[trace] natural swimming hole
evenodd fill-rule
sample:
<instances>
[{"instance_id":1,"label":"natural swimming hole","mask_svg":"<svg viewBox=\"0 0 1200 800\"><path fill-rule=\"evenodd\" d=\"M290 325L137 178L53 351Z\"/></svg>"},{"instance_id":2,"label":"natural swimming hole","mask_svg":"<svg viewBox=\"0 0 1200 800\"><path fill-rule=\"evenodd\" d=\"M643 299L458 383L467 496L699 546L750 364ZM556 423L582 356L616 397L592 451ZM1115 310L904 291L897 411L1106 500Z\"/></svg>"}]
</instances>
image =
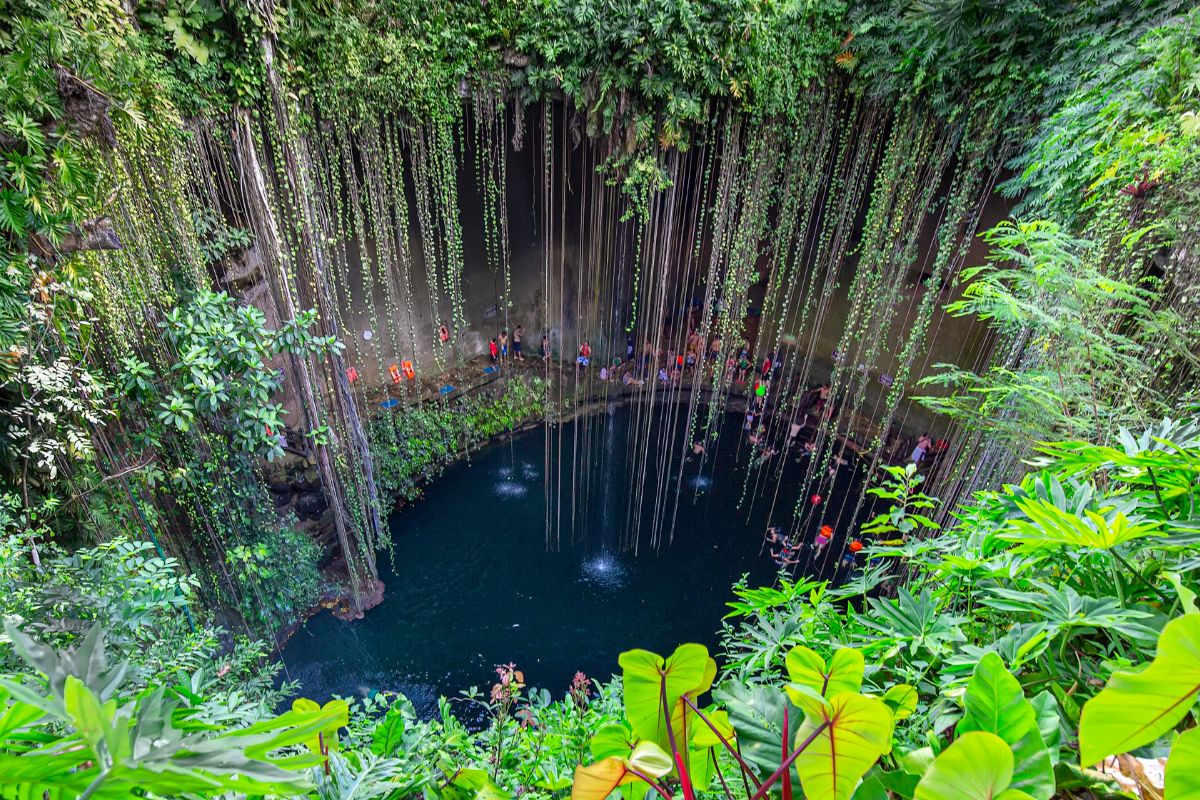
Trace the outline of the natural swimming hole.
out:
<instances>
[{"instance_id":1,"label":"natural swimming hole","mask_svg":"<svg viewBox=\"0 0 1200 800\"><path fill-rule=\"evenodd\" d=\"M436 712L438 695L451 697L474 685L487 692L499 664L515 663L530 685L563 694L577 670L602 681L619 672L618 653L636 646L667 654L682 642L700 642L719 654L719 634L733 583L746 574L751 585L771 584L777 571L762 541L767 525L789 525L798 499L806 499L803 458L788 457L777 496L774 469L748 473L751 459L738 416L730 415L703 465L695 455L665 481L662 501L675 518L673 540L654 550L647 542L658 480L649 476L641 501L643 529L638 553L621 547L622 528L638 522L636 469L647 452L627 435L638 418L627 407L551 432L550 449L561 468L546 487L546 430L538 429L488 446L450 468L427 488L423 497L390 517L395 557L380 556L381 578L387 586L383 602L357 621L345 622L324 611L308 620L289 640L282 652L288 678L300 681L303 695L319 700L380 690L403 692L424 716ZM847 467L824 502L833 516L844 498L847 517L854 504L853 476ZM562 524L560 548L546 548L546 513ZM836 554L805 569L806 573L832 570ZM816 513L805 523L809 540L825 517ZM767 488L755 494L755 479ZM576 446L581 455L571 467Z\"/></svg>"}]
</instances>

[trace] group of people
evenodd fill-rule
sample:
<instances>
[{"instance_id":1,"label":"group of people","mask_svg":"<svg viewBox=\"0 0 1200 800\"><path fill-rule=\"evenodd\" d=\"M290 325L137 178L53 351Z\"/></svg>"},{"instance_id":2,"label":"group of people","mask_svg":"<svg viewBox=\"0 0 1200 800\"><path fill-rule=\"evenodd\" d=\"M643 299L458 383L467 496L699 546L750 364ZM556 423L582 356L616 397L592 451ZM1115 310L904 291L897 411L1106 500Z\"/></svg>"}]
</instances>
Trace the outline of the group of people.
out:
<instances>
[{"instance_id":1,"label":"group of people","mask_svg":"<svg viewBox=\"0 0 1200 800\"><path fill-rule=\"evenodd\" d=\"M801 555L806 548L811 548L813 558L819 556L830 543L834 534L832 526L822 523L811 544L803 541L796 542L782 533L778 527L771 527L767 529L766 539L771 557L780 568L785 568L799 564L801 560ZM857 539L852 539L848 544L841 563L844 568L852 568L856 562L857 555L863 548L863 543Z\"/></svg>"},{"instance_id":2,"label":"group of people","mask_svg":"<svg viewBox=\"0 0 1200 800\"><path fill-rule=\"evenodd\" d=\"M498 336L490 339L489 344L489 355L493 364L502 366L509 364L510 340L508 329L503 329ZM523 343L525 332L524 327L518 324L514 329L511 337L512 359L516 361L524 361Z\"/></svg>"}]
</instances>

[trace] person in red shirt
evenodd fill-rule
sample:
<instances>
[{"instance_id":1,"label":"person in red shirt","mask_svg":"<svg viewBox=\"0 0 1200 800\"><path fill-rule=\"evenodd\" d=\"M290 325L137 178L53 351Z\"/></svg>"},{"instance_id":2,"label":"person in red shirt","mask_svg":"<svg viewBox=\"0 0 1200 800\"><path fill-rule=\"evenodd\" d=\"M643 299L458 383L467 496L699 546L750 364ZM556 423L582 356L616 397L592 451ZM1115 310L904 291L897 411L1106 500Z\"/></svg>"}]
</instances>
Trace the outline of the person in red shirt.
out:
<instances>
[{"instance_id":1,"label":"person in red shirt","mask_svg":"<svg viewBox=\"0 0 1200 800\"><path fill-rule=\"evenodd\" d=\"M499 354L499 347L496 339L492 338L489 343L489 351L491 360L494 365L498 362Z\"/></svg>"}]
</instances>

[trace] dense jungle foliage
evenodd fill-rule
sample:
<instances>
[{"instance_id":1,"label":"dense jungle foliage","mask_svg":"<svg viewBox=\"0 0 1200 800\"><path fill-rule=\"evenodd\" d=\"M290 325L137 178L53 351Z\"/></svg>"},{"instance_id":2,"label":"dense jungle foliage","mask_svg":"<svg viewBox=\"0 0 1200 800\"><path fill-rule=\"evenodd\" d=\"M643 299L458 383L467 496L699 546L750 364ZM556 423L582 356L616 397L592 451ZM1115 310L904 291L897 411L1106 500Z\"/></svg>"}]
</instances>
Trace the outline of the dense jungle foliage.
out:
<instances>
[{"instance_id":1,"label":"dense jungle foliage","mask_svg":"<svg viewBox=\"0 0 1200 800\"><path fill-rule=\"evenodd\" d=\"M464 800L742 797L939 800L1160 797L1131 755L1166 759L1165 800L1200 799L1200 400L1195 383L1200 292L1200 10L1181 0L1129 3L1112 0L464 0L0 0L0 609L0 798L266 796ZM456 125L469 105L560 103L578 113L578 134L610 143L607 167L637 204L665 188L668 154L695 147L710 120L735 117L801 135L815 95L831 86L939 127L984 132L1006 167L999 190L1013 201L1010 218L987 234L992 259L968 270L969 290L950 310L989 324L1002 357L988 364L943 364L927 405L1026 458L1025 470L950 507L927 495L912 470L887 471L871 491L894 508L864 527L866 569L844 585L802 580L733 588L720 654L684 643L672 654L614 653L614 677L579 675L570 687L528 688L518 665L498 665L494 685L442 701L439 717L419 720L406 698L384 694L314 703L277 676L277 633L342 589L298 519L276 514L264 476L267 461L295 455L341 498L331 512L350 583L369 575L387 539L371 497L409 498L451 461L491 437L557 413L538 380L510 380L507 391L351 421L342 350L320 292L284 296L296 313L278 323L213 286L212 275L272 233L228 218L215 200L199 214L177 154L223 125L253 142L290 114L266 170L294 174L294 137L391 113L428 127L431 151L454 153ZM298 180L277 193L289 210L274 249L287 258L314 247L307 187ZM284 386L312 392L300 413L283 408ZM1115 760L1140 788L1096 769ZM463 708L481 711L487 723L465 727ZM118 294L105 278L120 271L130 291Z\"/></svg>"}]
</instances>

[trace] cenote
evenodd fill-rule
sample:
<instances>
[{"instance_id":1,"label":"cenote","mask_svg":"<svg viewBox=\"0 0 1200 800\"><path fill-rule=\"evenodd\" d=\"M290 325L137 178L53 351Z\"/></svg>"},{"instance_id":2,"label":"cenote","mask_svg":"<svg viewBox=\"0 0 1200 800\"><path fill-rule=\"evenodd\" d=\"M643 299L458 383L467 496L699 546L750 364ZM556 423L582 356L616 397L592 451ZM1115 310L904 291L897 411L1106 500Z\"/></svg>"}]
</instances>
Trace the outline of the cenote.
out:
<instances>
[{"instance_id":1,"label":"cenote","mask_svg":"<svg viewBox=\"0 0 1200 800\"><path fill-rule=\"evenodd\" d=\"M638 552L620 546L631 496L627 477L630 457L626 434L636 412L628 408L610 408L609 412L551 433L553 443L563 442L563 488L551 487L551 513L562 518L561 546L546 547L546 430L541 428L491 444L446 471L417 502L394 513L390 520L395 557L379 565L387 588L383 602L358 621L344 622L327 611L310 618L289 640L282 653L287 672L308 697L357 696L380 690L403 692L424 716L434 713L439 695L452 697L471 686L488 687L498 664L515 663L531 685L562 694L577 670L606 681L617 669L618 653L636 646L667 653L681 642L701 642L717 654L721 624L733 583L746 574L751 585L771 584L777 569L762 541L767 525L788 525L800 497L805 464L788 456L775 502L743 492L751 450L741 434L740 416L727 415L719 442L704 462L693 454L667 488L676 517L673 538L656 549L647 546L644 530ZM577 425L588 427L593 438L590 470L570 467ZM857 477L845 468L822 505L835 517ZM797 565L801 572L833 575L841 536L822 558ZM809 541L824 517L806 513L804 535ZM648 528L652 501L644 500L639 521ZM570 529L572 496L576 505L574 537Z\"/></svg>"}]
</instances>

